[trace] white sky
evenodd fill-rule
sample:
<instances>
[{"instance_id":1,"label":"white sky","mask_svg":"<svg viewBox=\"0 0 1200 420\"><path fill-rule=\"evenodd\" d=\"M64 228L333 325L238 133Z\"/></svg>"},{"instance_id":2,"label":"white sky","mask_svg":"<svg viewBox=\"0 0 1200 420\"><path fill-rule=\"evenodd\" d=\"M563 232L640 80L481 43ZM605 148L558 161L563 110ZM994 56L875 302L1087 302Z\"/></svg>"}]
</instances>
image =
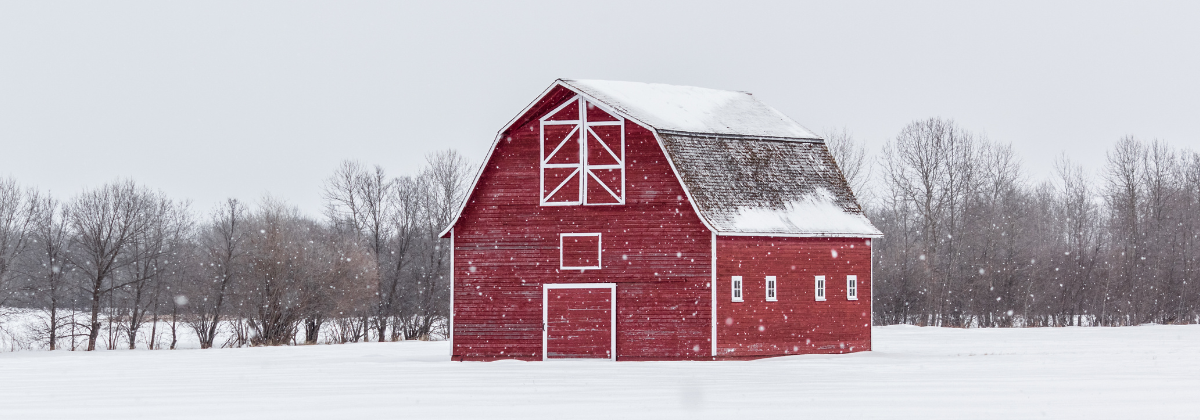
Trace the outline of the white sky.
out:
<instances>
[{"instance_id":1,"label":"white sky","mask_svg":"<svg viewBox=\"0 0 1200 420\"><path fill-rule=\"evenodd\" d=\"M1014 145L1035 180L1048 176L1054 157L1064 151L1094 172L1102 166L1106 148L1123 135L1165 139L1177 147L1200 147L1200 3L1060 3L1029 2L861 3L739 2L737 6L696 2L531 2L515 4L427 2L205 2L10 2L0 3L0 173L65 197L121 177L130 177L206 211L226 196L255 201L268 191L315 215L320 209L320 182L345 158L380 164L394 174L413 173L427 152L450 147L481 160L496 131L557 77L656 82L748 91L817 132L844 126L876 148L911 121L936 116L952 118L966 128Z\"/></svg>"}]
</instances>

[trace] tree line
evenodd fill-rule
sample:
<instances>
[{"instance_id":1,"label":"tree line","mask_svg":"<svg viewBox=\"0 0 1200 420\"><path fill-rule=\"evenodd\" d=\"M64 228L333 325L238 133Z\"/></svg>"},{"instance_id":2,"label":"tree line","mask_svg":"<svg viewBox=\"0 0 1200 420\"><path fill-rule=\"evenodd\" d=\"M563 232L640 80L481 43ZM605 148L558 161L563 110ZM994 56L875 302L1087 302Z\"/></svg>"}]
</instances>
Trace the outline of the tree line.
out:
<instances>
[{"instance_id":1,"label":"tree line","mask_svg":"<svg viewBox=\"0 0 1200 420\"><path fill-rule=\"evenodd\" d=\"M431 154L417 176L390 177L382 168L347 160L324 182L325 215L315 219L270 196L252 205L231 198L205 214L195 214L187 204L128 180L110 183L64 199L0 178L0 330L6 329L4 311L33 314L34 322L25 326L30 345L54 349L175 348L186 334L204 348L327 342L384 341L445 336L449 311L449 248L438 236L464 198L471 173L459 154L449 151ZM911 123L879 151L877 160L845 130L827 134L828 145L872 220L885 236L874 241L874 323L971 327L1106 325L1200 322L1200 153L1160 142L1123 137L1108 150L1105 165L1093 175L1063 154L1056 162L1053 180L1031 181L1011 146L968 131L948 119L932 118Z\"/></svg>"},{"instance_id":2,"label":"tree line","mask_svg":"<svg viewBox=\"0 0 1200 420\"><path fill-rule=\"evenodd\" d=\"M1176 148L1161 140L1143 141L1130 136L1120 139L1107 152L1105 166L1093 175L1063 154L1057 159L1053 179L1035 183L1027 176L1011 146L973 133L946 119L934 118L910 123L872 159L844 130L826 137L848 180L859 190L867 214L885 236L874 241L874 322L879 325L906 324L976 327L1169 324L1200 322L1200 153Z\"/></svg>"},{"instance_id":3,"label":"tree line","mask_svg":"<svg viewBox=\"0 0 1200 420\"><path fill-rule=\"evenodd\" d=\"M252 205L236 199L226 200L206 214L194 214L188 202L176 200L129 180L112 182L64 200L9 179L0 179L0 310L34 318L17 332L0 312L0 328L28 337L27 345L52 349L175 348L186 333L203 348L326 342L384 341L445 336L449 307L449 250L437 234L449 221L463 197L469 174L464 158L452 150L427 155L425 167L415 176L390 177L381 167L346 160L324 184L325 217L314 219L283 201L268 197Z\"/></svg>"}]
</instances>

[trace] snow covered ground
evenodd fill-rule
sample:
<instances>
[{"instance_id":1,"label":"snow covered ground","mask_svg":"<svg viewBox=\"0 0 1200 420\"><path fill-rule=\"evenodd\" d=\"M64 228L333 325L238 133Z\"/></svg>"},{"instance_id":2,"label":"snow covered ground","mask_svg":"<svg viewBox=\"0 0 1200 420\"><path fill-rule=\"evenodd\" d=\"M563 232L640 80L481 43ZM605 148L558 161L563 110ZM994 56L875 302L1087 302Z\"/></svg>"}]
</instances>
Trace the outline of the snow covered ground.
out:
<instances>
[{"instance_id":1,"label":"snow covered ground","mask_svg":"<svg viewBox=\"0 0 1200 420\"><path fill-rule=\"evenodd\" d=\"M202 350L0 353L0 419L233 418L268 419L415 418L753 418L777 418L1066 419L1200 418L1200 325L1111 328L955 329L897 326L874 329L876 351L846 355L805 355L744 362L520 362L466 363L448 362L446 342L412 342Z\"/></svg>"}]
</instances>

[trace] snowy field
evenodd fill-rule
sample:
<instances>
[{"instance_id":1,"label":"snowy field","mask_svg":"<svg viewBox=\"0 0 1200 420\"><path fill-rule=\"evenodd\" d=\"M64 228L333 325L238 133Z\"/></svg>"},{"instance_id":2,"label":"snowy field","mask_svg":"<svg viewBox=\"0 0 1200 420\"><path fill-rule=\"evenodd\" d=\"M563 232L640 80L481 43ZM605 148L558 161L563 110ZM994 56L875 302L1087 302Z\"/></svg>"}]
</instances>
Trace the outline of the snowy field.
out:
<instances>
[{"instance_id":1,"label":"snowy field","mask_svg":"<svg viewBox=\"0 0 1200 420\"><path fill-rule=\"evenodd\" d=\"M414 418L511 419L630 418L762 418L1015 419L1038 418L1069 419L1200 418L1200 325L1111 328L954 329L895 326L874 329L876 351L856 354L796 356L744 362L516 362L468 363L448 362L446 342L412 342L205 350L64 352L28 351L0 354L0 419L236 418L269 419Z\"/></svg>"}]
</instances>

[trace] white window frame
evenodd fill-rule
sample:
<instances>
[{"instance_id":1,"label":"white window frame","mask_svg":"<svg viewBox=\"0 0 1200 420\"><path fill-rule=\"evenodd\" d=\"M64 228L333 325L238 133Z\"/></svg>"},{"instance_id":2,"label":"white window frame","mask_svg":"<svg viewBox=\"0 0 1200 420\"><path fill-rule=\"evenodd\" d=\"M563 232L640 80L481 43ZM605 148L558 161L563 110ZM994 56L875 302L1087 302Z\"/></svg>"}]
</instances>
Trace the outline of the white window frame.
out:
<instances>
[{"instance_id":1,"label":"white window frame","mask_svg":"<svg viewBox=\"0 0 1200 420\"><path fill-rule=\"evenodd\" d=\"M765 276L766 289L766 294L765 299L769 302L773 302L777 301L777 280L776 276Z\"/></svg>"},{"instance_id":2,"label":"white window frame","mask_svg":"<svg viewBox=\"0 0 1200 420\"><path fill-rule=\"evenodd\" d=\"M539 173L539 202L541 206L600 205L625 205L625 118L615 111L597 102L587 100L581 95L576 95L540 118L539 155L540 166ZM595 133L591 128L598 126L619 126L620 136L619 151L613 151L605 144L601 144L618 163L603 165L589 165L587 153L588 132ZM551 152L551 156L546 156L545 127L549 125L574 125L575 129ZM573 136L579 151L579 163L555 164L548 162L560 148L567 147ZM579 177L579 189L576 201L547 202L575 176ZM594 179L617 202L605 203L590 203L587 196L589 179ZM571 169L576 168L573 172L547 194L544 174L547 168ZM595 175L592 170L620 169L620 194L615 193ZM575 102L579 110L579 117L574 120L548 120L554 115ZM617 121L587 121L587 108L590 104L617 119Z\"/></svg>"},{"instance_id":3,"label":"white window frame","mask_svg":"<svg viewBox=\"0 0 1200 420\"><path fill-rule=\"evenodd\" d=\"M743 276L732 276L731 281L731 302L743 302Z\"/></svg>"},{"instance_id":4,"label":"white window frame","mask_svg":"<svg viewBox=\"0 0 1200 420\"><path fill-rule=\"evenodd\" d=\"M560 270L594 270L602 268L602 252L603 248L602 241L602 233L560 233ZM588 237L593 236L597 237L598 248L597 251L597 261L595 266L565 266L563 256L564 256L563 252L564 237Z\"/></svg>"},{"instance_id":5,"label":"white window frame","mask_svg":"<svg viewBox=\"0 0 1200 420\"><path fill-rule=\"evenodd\" d=\"M826 276L822 275L816 275L815 278L815 301L826 301Z\"/></svg>"},{"instance_id":6,"label":"white window frame","mask_svg":"<svg viewBox=\"0 0 1200 420\"><path fill-rule=\"evenodd\" d=\"M857 275L847 275L847 300L858 300L857 291Z\"/></svg>"}]
</instances>

